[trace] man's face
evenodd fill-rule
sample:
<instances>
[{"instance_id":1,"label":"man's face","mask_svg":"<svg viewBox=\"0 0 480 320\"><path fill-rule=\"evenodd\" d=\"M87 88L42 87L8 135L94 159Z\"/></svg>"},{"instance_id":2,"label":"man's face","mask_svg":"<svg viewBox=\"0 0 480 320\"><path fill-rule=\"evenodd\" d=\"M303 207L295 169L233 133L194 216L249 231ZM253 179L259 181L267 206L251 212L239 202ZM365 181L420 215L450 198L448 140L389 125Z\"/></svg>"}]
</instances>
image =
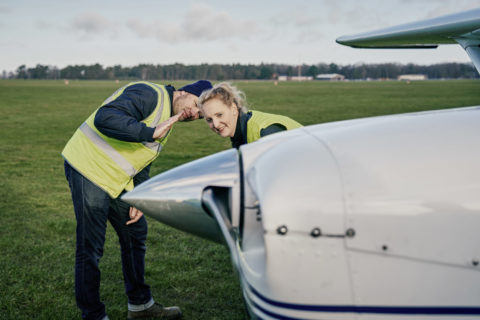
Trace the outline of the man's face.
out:
<instances>
[{"instance_id":1,"label":"man's face","mask_svg":"<svg viewBox=\"0 0 480 320\"><path fill-rule=\"evenodd\" d=\"M180 113L187 109L189 117L179 120L181 121L190 120L194 120L198 119L202 117L200 110L198 107L198 97L190 93L183 91L177 91L178 95L173 99L173 106L174 114Z\"/></svg>"}]
</instances>

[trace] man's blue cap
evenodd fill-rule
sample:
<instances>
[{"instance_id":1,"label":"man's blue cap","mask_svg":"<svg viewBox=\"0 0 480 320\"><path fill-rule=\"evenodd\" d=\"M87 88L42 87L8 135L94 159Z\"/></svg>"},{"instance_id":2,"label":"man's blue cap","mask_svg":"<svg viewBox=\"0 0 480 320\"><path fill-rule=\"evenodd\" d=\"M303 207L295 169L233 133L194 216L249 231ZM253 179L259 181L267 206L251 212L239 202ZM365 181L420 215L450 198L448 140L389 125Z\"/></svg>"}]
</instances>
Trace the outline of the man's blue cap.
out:
<instances>
[{"instance_id":1,"label":"man's blue cap","mask_svg":"<svg viewBox=\"0 0 480 320\"><path fill-rule=\"evenodd\" d=\"M207 80L200 80L196 82L191 84L186 85L179 89L179 91L185 91L199 97L203 91L207 90L212 88L212 84Z\"/></svg>"}]
</instances>

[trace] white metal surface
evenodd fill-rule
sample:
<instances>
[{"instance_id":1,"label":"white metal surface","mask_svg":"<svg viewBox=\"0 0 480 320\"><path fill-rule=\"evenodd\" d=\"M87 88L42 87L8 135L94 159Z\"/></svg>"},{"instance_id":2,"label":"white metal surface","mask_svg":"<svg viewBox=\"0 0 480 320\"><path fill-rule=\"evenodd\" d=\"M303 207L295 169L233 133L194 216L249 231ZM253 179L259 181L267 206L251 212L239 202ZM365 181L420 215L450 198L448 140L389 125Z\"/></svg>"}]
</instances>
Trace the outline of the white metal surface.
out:
<instances>
[{"instance_id":1,"label":"white metal surface","mask_svg":"<svg viewBox=\"0 0 480 320\"><path fill-rule=\"evenodd\" d=\"M258 269L254 277L249 275L249 257L244 257L241 267L246 280L260 295L274 301L269 303L261 299L263 311L305 319L334 319L340 314L346 318L356 315L363 319L380 314L382 319L397 318L420 319L446 316L478 318L480 311L480 269L474 263L480 258L480 233L476 230L480 223L480 145L476 138L480 136L480 108L475 107L363 119L312 126L242 147L242 159L249 159L244 174L255 199L260 205L263 232L264 274ZM309 234L316 227L322 231L322 237L314 238ZM355 237L343 237L349 228L355 230ZM277 232L282 225L288 231L282 235ZM277 304L291 304L291 308L279 308ZM336 307L337 314L323 311ZM303 312L302 308L316 310ZM264 142L265 152L260 151ZM245 248L241 255L249 251Z\"/></svg>"},{"instance_id":2,"label":"white metal surface","mask_svg":"<svg viewBox=\"0 0 480 320\"><path fill-rule=\"evenodd\" d=\"M232 257L232 262L238 273L247 305L253 318L270 319L389 319L480 318L480 234L477 230L480 223L480 145L476 138L480 136L480 107L473 107L344 121L308 127L274 135L241 147L238 160L234 149L187 164L157 176L126 195L124 199L161 221L186 231L203 236L197 229L208 224L208 235L223 235ZM239 211L238 222L232 213L235 209ZM239 200L242 185L244 198Z\"/></svg>"}]
</instances>

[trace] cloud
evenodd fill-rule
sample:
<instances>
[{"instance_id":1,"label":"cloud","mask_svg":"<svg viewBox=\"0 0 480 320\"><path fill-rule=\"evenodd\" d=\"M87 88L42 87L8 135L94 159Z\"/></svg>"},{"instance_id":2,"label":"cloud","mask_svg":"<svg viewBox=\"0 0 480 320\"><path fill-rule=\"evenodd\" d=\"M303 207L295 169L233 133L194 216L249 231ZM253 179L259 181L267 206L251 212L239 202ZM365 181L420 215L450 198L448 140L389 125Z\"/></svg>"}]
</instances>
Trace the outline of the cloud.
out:
<instances>
[{"instance_id":1,"label":"cloud","mask_svg":"<svg viewBox=\"0 0 480 320\"><path fill-rule=\"evenodd\" d=\"M326 37L323 32L316 30L306 30L302 32L299 32L293 43L296 44L309 44L319 42L325 39Z\"/></svg>"},{"instance_id":2,"label":"cloud","mask_svg":"<svg viewBox=\"0 0 480 320\"><path fill-rule=\"evenodd\" d=\"M282 41L297 45L302 44L307 44L318 41L325 38L324 29L325 18L326 12L319 12L308 6L300 6L296 5L295 8L289 8L285 9L280 12L274 13L268 21L270 26L269 39L277 38L281 38Z\"/></svg>"},{"instance_id":3,"label":"cloud","mask_svg":"<svg viewBox=\"0 0 480 320\"><path fill-rule=\"evenodd\" d=\"M274 15L269 19L270 24L277 28L292 27L304 28L308 28L322 23L322 17L311 13L308 8L304 7L297 7L293 9L289 8L288 9Z\"/></svg>"},{"instance_id":4,"label":"cloud","mask_svg":"<svg viewBox=\"0 0 480 320\"><path fill-rule=\"evenodd\" d=\"M229 38L233 37L238 38L247 39L258 30L255 22L247 20L236 20L226 12L218 12L206 5L202 4L197 4L190 9L186 17L182 23L182 26L187 33L187 37L191 39L208 40L215 40Z\"/></svg>"},{"instance_id":5,"label":"cloud","mask_svg":"<svg viewBox=\"0 0 480 320\"><path fill-rule=\"evenodd\" d=\"M12 13L13 10L10 7L6 6L0 5L0 14L7 14Z\"/></svg>"},{"instance_id":6,"label":"cloud","mask_svg":"<svg viewBox=\"0 0 480 320\"><path fill-rule=\"evenodd\" d=\"M27 45L24 43L20 41L7 41L5 42L0 42L0 47L4 47L8 49L16 48L25 49L27 48Z\"/></svg>"},{"instance_id":7,"label":"cloud","mask_svg":"<svg viewBox=\"0 0 480 320\"><path fill-rule=\"evenodd\" d=\"M154 26L153 24L149 25L143 23L137 19L129 19L126 24L128 29L129 29L135 33L135 34L141 38L148 38L155 35L154 29L153 31Z\"/></svg>"},{"instance_id":8,"label":"cloud","mask_svg":"<svg viewBox=\"0 0 480 320\"><path fill-rule=\"evenodd\" d=\"M131 19L126 24L129 29L141 38L150 38L155 37L158 41L175 43L180 42L203 41L210 42L210 41L234 39L249 39L260 31L255 21L243 19L236 19L226 12L222 11L217 11L213 8L204 4L193 4L182 19L178 22L159 22L145 23L137 19Z\"/></svg>"},{"instance_id":9,"label":"cloud","mask_svg":"<svg viewBox=\"0 0 480 320\"><path fill-rule=\"evenodd\" d=\"M37 20L35 23L35 25L36 29L40 30L44 30L52 28L54 25L51 23L47 21L43 20Z\"/></svg>"},{"instance_id":10,"label":"cloud","mask_svg":"<svg viewBox=\"0 0 480 320\"><path fill-rule=\"evenodd\" d=\"M475 1L465 0L447 1L433 0L429 7L431 8L426 14L425 18L434 18L440 16L457 13L463 11L474 9L479 7L479 3Z\"/></svg>"},{"instance_id":11,"label":"cloud","mask_svg":"<svg viewBox=\"0 0 480 320\"><path fill-rule=\"evenodd\" d=\"M71 29L78 34L84 39L87 39L93 36L100 35L106 35L115 36L116 32L115 25L108 19L96 13L85 13L78 16L71 22Z\"/></svg>"},{"instance_id":12,"label":"cloud","mask_svg":"<svg viewBox=\"0 0 480 320\"><path fill-rule=\"evenodd\" d=\"M147 23L143 22L138 19L131 19L127 21L126 26L127 28L140 38L144 39L155 38L160 41L171 42L180 42L176 39L178 39L182 36L181 31L178 25L166 23L158 21L158 22Z\"/></svg>"},{"instance_id":13,"label":"cloud","mask_svg":"<svg viewBox=\"0 0 480 320\"><path fill-rule=\"evenodd\" d=\"M389 25L389 12L385 12L385 8L380 4L375 7L370 3L356 2L346 6L344 3L330 2L326 2L325 5L327 14L326 21L331 25L344 25L354 33L356 29L359 32L381 26L385 26ZM383 6L387 6L390 11L391 10L390 6L393 2L386 2Z\"/></svg>"},{"instance_id":14,"label":"cloud","mask_svg":"<svg viewBox=\"0 0 480 320\"><path fill-rule=\"evenodd\" d=\"M318 18L314 17L304 13L298 14L300 15L295 16L295 25L298 27L309 27L313 25L318 24Z\"/></svg>"}]
</instances>

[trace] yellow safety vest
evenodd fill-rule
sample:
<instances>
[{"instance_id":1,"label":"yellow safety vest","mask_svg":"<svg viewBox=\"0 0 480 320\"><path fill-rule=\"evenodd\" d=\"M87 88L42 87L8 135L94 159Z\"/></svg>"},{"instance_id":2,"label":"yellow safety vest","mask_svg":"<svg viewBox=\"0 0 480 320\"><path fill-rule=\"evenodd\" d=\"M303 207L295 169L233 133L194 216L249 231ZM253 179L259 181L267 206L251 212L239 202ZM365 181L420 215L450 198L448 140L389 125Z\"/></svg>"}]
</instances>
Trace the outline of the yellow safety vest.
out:
<instances>
[{"instance_id":1,"label":"yellow safety vest","mask_svg":"<svg viewBox=\"0 0 480 320\"><path fill-rule=\"evenodd\" d=\"M85 177L108 193L113 198L117 198L125 188L126 191L133 189L133 177L152 162L159 154L171 133L171 129L164 138L153 142L128 142L109 137L101 133L94 125L94 121L98 108L76 131L63 150L62 155L68 163ZM102 106L116 99L127 87L141 83L149 86L157 92L157 105L153 112L145 119L141 121L152 128L171 117L171 107L169 94L164 86L148 82L133 82L119 89L102 103Z\"/></svg>"},{"instance_id":2,"label":"yellow safety vest","mask_svg":"<svg viewBox=\"0 0 480 320\"><path fill-rule=\"evenodd\" d=\"M287 130L298 128L303 126L294 120L288 117L279 115L271 114L258 111L251 111L252 115L247 124L247 144L257 140L261 138L261 130L264 129L273 124L279 124L285 126Z\"/></svg>"}]
</instances>

